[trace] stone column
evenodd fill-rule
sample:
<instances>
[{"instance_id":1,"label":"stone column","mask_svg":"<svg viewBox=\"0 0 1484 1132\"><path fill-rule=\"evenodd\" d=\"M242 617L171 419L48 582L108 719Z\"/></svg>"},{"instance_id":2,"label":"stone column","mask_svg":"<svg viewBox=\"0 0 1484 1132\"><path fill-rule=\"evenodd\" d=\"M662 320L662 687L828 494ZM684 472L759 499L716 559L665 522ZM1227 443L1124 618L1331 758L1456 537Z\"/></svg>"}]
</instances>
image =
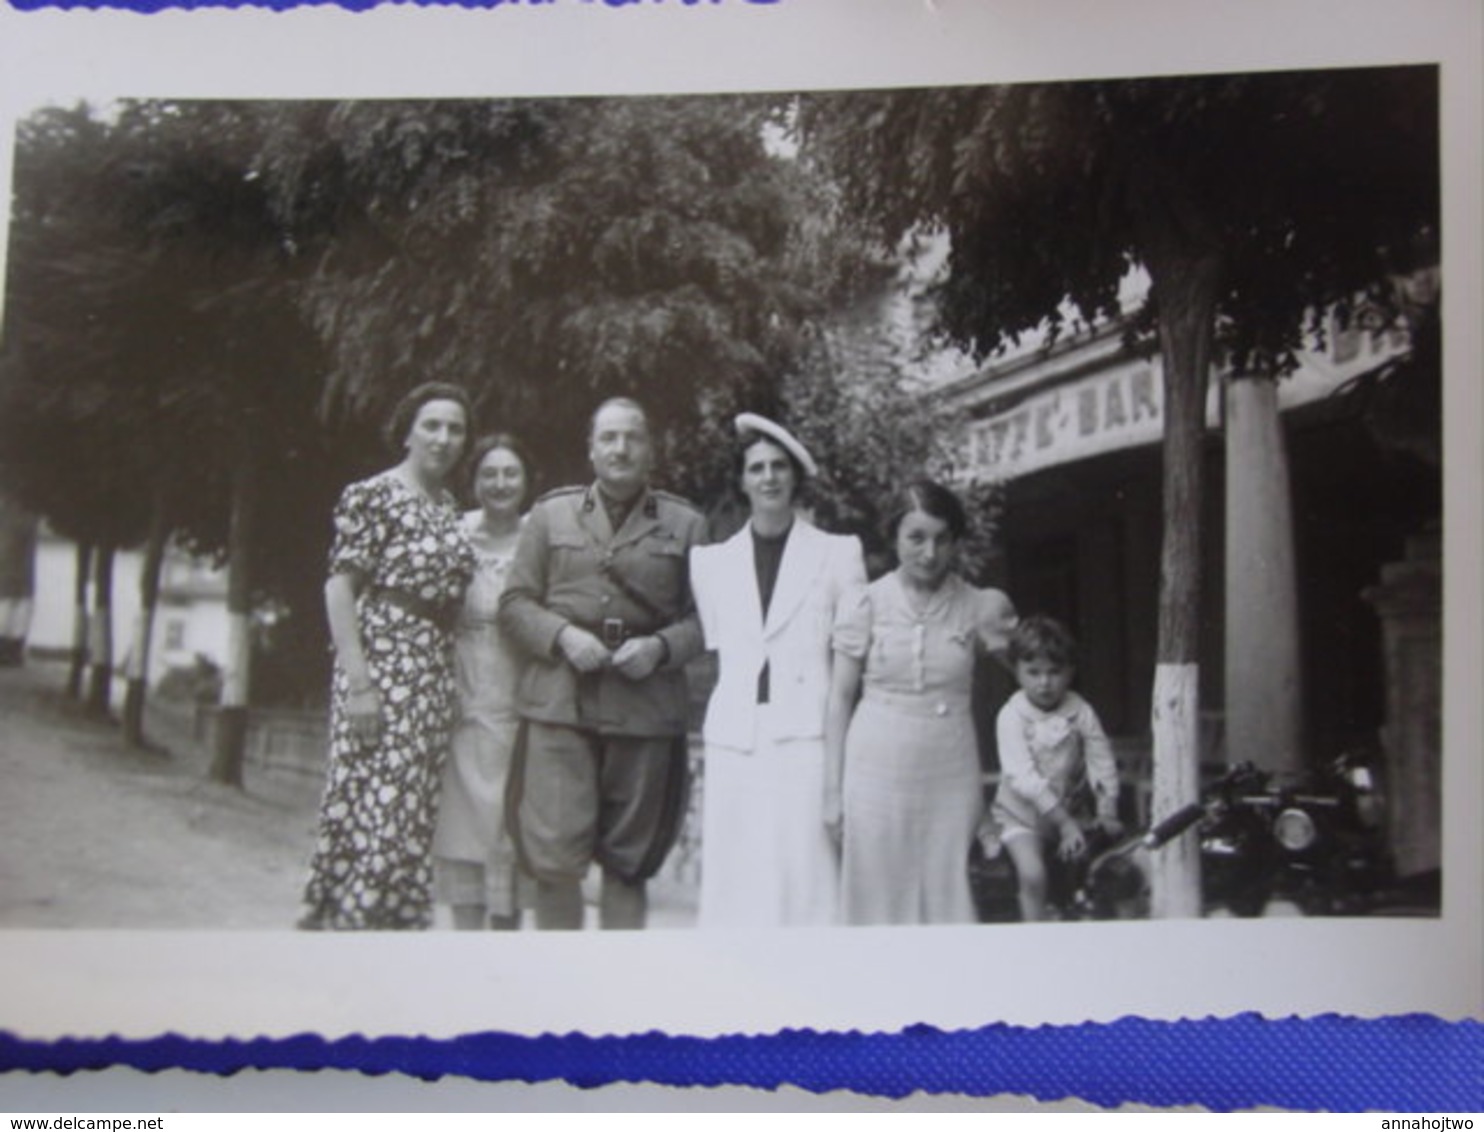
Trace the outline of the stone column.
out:
<instances>
[{"instance_id":1,"label":"stone column","mask_svg":"<svg viewBox=\"0 0 1484 1132\"><path fill-rule=\"evenodd\" d=\"M1386 677L1386 721L1380 732L1385 755L1388 838L1398 876L1408 877L1441 867L1441 537L1434 531L1409 539L1405 560L1382 567L1382 581L1363 594L1381 617Z\"/></svg>"},{"instance_id":2,"label":"stone column","mask_svg":"<svg viewBox=\"0 0 1484 1132\"><path fill-rule=\"evenodd\" d=\"M1245 376L1226 379L1225 680L1225 747L1229 762L1249 761L1276 772L1297 772L1304 768L1296 579L1289 463L1278 411L1276 381L1267 377Z\"/></svg>"}]
</instances>

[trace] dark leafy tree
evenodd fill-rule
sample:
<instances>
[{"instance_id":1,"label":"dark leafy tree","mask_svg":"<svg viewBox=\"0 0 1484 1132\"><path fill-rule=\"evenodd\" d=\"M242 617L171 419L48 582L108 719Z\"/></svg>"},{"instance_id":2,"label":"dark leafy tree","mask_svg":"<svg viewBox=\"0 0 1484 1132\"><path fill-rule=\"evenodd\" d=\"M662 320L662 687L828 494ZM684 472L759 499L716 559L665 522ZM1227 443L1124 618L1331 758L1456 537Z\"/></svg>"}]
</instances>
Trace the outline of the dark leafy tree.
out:
<instances>
[{"instance_id":1,"label":"dark leafy tree","mask_svg":"<svg viewBox=\"0 0 1484 1132\"><path fill-rule=\"evenodd\" d=\"M185 496L178 526L186 542L197 550L226 551L231 630L212 776L240 785L248 703L253 608L257 597L302 575L299 550L305 541L294 524L323 464L323 449L313 415L321 378L317 355L293 304L294 257L251 162L262 146L265 107L246 103L179 103L130 106L143 151L134 173L140 190L131 198L163 276L158 294L161 322L154 349L169 341L175 347L169 407L210 449L191 454L200 458L198 483ZM290 565L275 578L272 568L288 543Z\"/></svg>"},{"instance_id":2,"label":"dark leafy tree","mask_svg":"<svg viewBox=\"0 0 1484 1132\"><path fill-rule=\"evenodd\" d=\"M662 480L705 499L730 482L730 417L743 407L799 418L836 470L816 499L833 523L871 530L891 465L908 452L926 468L945 459L927 409L901 385L899 360L841 343L837 307L866 305L888 283L889 265L841 221L838 195L777 144L772 100L731 98L397 103L123 103L108 112L44 111L22 127L1 392L0 465L36 508L89 545L178 544L229 561L239 645L247 638L250 607L279 614L263 638L279 657L280 685L300 695L323 658L320 592L330 504L342 483L387 461L377 429L389 405L412 383L450 378L475 391L486 426L515 429L535 448L548 484L586 477L586 419L600 397L626 392L648 403L663 445ZM240 648L226 679L229 710L245 705ZM219 776L240 775L235 738L223 748Z\"/></svg>"},{"instance_id":3,"label":"dark leafy tree","mask_svg":"<svg viewBox=\"0 0 1484 1132\"><path fill-rule=\"evenodd\" d=\"M475 393L484 427L511 428L530 442L548 485L585 478L587 417L601 397L628 393L646 402L660 435L662 482L709 503L730 494L731 417L742 408L778 414L812 434L832 472L814 493L822 516L835 527L875 533L880 502L904 461L934 470L947 459L937 412L903 383L904 358L870 344L872 306L891 288L892 258L878 255L841 216L839 193L780 146L775 99L722 97L537 101L284 104L272 109L258 168L298 258L310 265L299 295L332 360L323 408L339 443L359 457L358 474L386 457L364 440L398 394L420 380L459 381Z\"/></svg>"},{"instance_id":4,"label":"dark leafy tree","mask_svg":"<svg viewBox=\"0 0 1484 1132\"><path fill-rule=\"evenodd\" d=\"M1438 215L1437 75L1433 67L1168 78L811 96L800 103L798 121L805 153L839 181L848 207L889 248L914 231L941 229L952 239L949 273L939 295L942 330L951 340L986 356L1032 331L1055 337L1070 317L1090 321L1118 317L1118 282L1136 265L1149 272L1151 293L1131 328L1157 340L1165 379L1164 518L1154 710L1156 812L1166 812L1193 799L1197 789L1197 684L1202 428L1207 375L1214 358L1223 353L1237 372L1283 373L1329 309L1345 309L1381 279L1378 248L1401 245ZM1198 861L1191 852L1167 855L1155 900L1166 914L1189 915L1199 910Z\"/></svg>"},{"instance_id":5,"label":"dark leafy tree","mask_svg":"<svg viewBox=\"0 0 1484 1132\"><path fill-rule=\"evenodd\" d=\"M149 569L142 581L146 624L136 638L147 644L163 542L171 537L200 553L227 551L233 488L249 475L275 479L287 519L295 518L295 502L310 497L303 469L320 457L312 416L319 375L289 292L288 256L247 160L259 147L256 105L211 103L124 103L104 119L86 109L41 112L22 125L18 144L3 377L4 415L0 446L7 482L64 533L101 547L133 545L150 533ZM288 522L270 539L232 558L234 575L253 566L249 559L288 561L281 545L304 541ZM140 740L142 678L147 657L134 656L135 685L125 712L132 738ZM245 628L247 612L245 602L233 611Z\"/></svg>"},{"instance_id":6,"label":"dark leafy tree","mask_svg":"<svg viewBox=\"0 0 1484 1132\"><path fill-rule=\"evenodd\" d=\"M953 483L963 494L973 520L966 545L960 548L959 565L976 584L990 583L995 558L1000 499L994 484L956 483L954 476L958 452L955 441L963 423L940 403L919 376L912 342L895 339L888 331L894 323L885 308L901 293L890 279L827 321L796 369L780 383L780 416L808 437L822 474L810 490L810 503L827 529L860 535L873 577L896 565L889 521L906 484L923 476Z\"/></svg>"},{"instance_id":7,"label":"dark leafy tree","mask_svg":"<svg viewBox=\"0 0 1484 1132\"><path fill-rule=\"evenodd\" d=\"M106 712L112 666L111 641L99 618L107 616L113 549L139 539L147 516L133 489L141 470L143 449L129 442L123 422L147 416L149 382L127 372L131 327L112 316L111 295L137 290L144 274L139 263L120 248L110 195L100 189L117 160L109 127L84 105L72 109L42 111L19 126L15 178L0 407L0 462L9 488L28 506L93 553L79 556L79 617L85 618L89 573L97 607L92 625L78 624L79 648L70 687L83 696L83 659L93 666L86 697L93 709Z\"/></svg>"},{"instance_id":8,"label":"dark leafy tree","mask_svg":"<svg viewBox=\"0 0 1484 1132\"><path fill-rule=\"evenodd\" d=\"M798 283L788 256L792 216L800 197L793 163L770 151L762 128L769 108L758 100L690 98L498 102L362 103L282 107L260 164L287 229L314 267L303 290L304 308L333 355L325 405L331 421L378 419L399 393L422 379L454 379L474 391L485 424L517 430L532 444L549 482L586 477L586 419L602 396L636 395L649 407L665 447L667 480L696 483L714 453L699 443L733 408L767 396L791 360L799 319L819 301Z\"/></svg>"}]
</instances>

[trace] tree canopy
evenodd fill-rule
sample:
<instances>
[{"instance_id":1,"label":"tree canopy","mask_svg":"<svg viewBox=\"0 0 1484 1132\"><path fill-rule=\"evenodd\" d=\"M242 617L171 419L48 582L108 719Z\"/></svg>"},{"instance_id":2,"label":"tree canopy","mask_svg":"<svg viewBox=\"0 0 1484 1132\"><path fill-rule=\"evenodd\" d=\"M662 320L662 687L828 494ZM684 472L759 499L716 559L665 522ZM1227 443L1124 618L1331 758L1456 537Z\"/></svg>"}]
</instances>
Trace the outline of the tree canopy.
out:
<instances>
[{"instance_id":1,"label":"tree canopy","mask_svg":"<svg viewBox=\"0 0 1484 1132\"><path fill-rule=\"evenodd\" d=\"M546 459L549 478L585 476L585 417L601 397L625 392L647 402L684 482L694 478L710 425L731 407L766 397L789 360L801 316L820 307L817 290L800 279L789 250L801 193L795 170L765 147L762 102L719 98L293 105L276 110L259 166L293 244L311 265L302 293L302 308L331 354L324 404L330 419L380 414L400 392L421 380L455 380L474 391L482 423L518 431Z\"/></svg>"},{"instance_id":2,"label":"tree canopy","mask_svg":"<svg viewBox=\"0 0 1484 1132\"><path fill-rule=\"evenodd\" d=\"M1155 817L1194 801L1198 790L1203 436L1208 375L1220 354L1237 374L1281 375L1293 366L1295 349L1318 334L1324 316L1384 287L1384 248L1404 246L1438 221L1438 100L1436 67L1401 67L817 95L801 99L795 119L805 157L822 165L865 230L888 248L916 230L945 231L952 247L939 297L939 330L983 358L1033 330L1054 341L1070 315L1090 323L1120 316L1117 287L1135 266L1147 271L1151 284L1146 305L1126 327L1130 339L1157 331L1164 384L1163 509L1157 646L1151 712ZM1155 859L1154 905L1159 915L1194 915L1200 910L1199 863L1187 839Z\"/></svg>"},{"instance_id":3,"label":"tree canopy","mask_svg":"<svg viewBox=\"0 0 1484 1132\"><path fill-rule=\"evenodd\" d=\"M811 436L831 470L815 501L828 523L869 533L896 478L944 466L948 423L901 381L911 362L872 338L870 303L887 288L903 235L939 228L951 237L949 271L936 296L942 334L984 357L1030 330L1114 314L1119 280L1135 263L1150 267L1156 283L1136 330L1155 329L1181 294L1160 266L1198 250L1220 263L1210 324L1238 365L1281 371L1323 307L1346 302L1376 278L1377 247L1399 245L1437 210L1436 72L1424 67L775 97L355 102L141 102L37 111L18 130L0 399L0 458L9 486L66 532L123 545L143 537L154 484L170 487L171 526L198 551L225 550L230 478L243 443L261 456L266 521L259 545L259 587L301 609L315 600L329 504L341 484L385 461L378 424L399 393L425 379L454 379L474 392L484 424L520 432L538 454L547 485L586 476L585 419L600 397L625 392L648 402L662 436L665 483L706 500L730 484L729 419L740 408L777 413Z\"/></svg>"},{"instance_id":4,"label":"tree canopy","mask_svg":"<svg viewBox=\"0 0 1484 1132\"><path fill-rule=\"evenodd\" d=\"M1206 248L1222 260L1216 309L1219 343L1239 370L1284 371L1322 313L1376 287L1382 276L1380 249L1408 244L1420 227L1438 222L1439 171L1437 73L1434 67L1395 67L809 95L797 116L805 154L826 164L853 212L887 245L920 228L942 228L952 239L949 275L940 291L941 328L953 341L986 356L1043 325L1055 336L1072 308L1087 322L1118 316L1117 284L1135 264L1155 270L1175 255ZM1160 318L1157 285L1139 326L1148 331Z\"/></svg>"},{"instance_id":5,"label":"tree canopy","mask_svg":"<svg viewBox=\"0 0 1484 1132\"><path fill-rule=\"evenodd\" d=\"M221 551L225 541L224 480L237 435L248 433L274 466L294 463L306 445L303 388L316 377L292 306L278 240L260 192L242 174L254 145L250 112L222 104L125 103L106 119L87 107L44 111L22 124L18 138L4 348L4 466L9 480L67 534L124 546L141 538L156 483L169 487L170 525L189 543L206 553Z\"/></svg>"},{"instance_id":6,"label":"tree canopy","mask_svg":"<svg viewBox=\"0 0 1484 1132\"><path fill-rule=\"evenodd\" d=\"M841 214L838 193L778 144L776 99L721 97L413 102L136 102L40 111L22 124L18 139L5 336L0 364L0 467L25 501L80 540L127 546L144 537L152 506L165 505L177 540L201 553L226 554L234 485L249 459L263 516L252 543L254 589L302 616L279 620L275 636L307 630L296 656L323 654L318 603L330 505L344 483L387 463L379 426L400 393L423 380L455 380L474 394L483 427L514 430L534 449L546 486L586 477L586 419L601 397L623 393L644 399L658 427L662 483L710 502L731 485L730 417L741 408L780 414L839 456L816 501L830 519L868 527L893 469L880 453L893 447L929 464L941 447L928 409L901 386L901 358L861 369L867 351L831 347L835 313L889 285L891 262L867 249Z\"/></svg>"}]
</instances>

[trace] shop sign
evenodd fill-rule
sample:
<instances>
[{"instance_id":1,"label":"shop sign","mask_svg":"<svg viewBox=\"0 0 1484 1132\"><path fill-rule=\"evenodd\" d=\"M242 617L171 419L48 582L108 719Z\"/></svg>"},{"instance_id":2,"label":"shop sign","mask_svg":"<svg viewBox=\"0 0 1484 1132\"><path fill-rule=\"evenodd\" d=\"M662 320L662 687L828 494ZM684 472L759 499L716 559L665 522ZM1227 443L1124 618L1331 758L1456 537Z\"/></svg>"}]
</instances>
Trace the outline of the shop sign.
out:
<instances>
[{"instance_id":1,"label":"shop sign","mask_svg":"<svg viewBox=\"0 0 1484 1132\"><path fill-rule=\"evenodd\" d=\"M1157 443L1163 434L1163 383L1158 360L1123 361L1099 373L1032 394L1000 413L973 422L967 428L963 465L968 479L1005 480L1114 451ZM1407 344L1404 334L1377 334L1362 328L1342 328L1332 323L1326 350L1302 352L1299 368L1279 382L1279 407L1283 411L1333 394L1359 375L1402 353ZM1208 427L1219 428L1221 380L1213 378L1208 387L1206 418Z\"/></svg>"},{"instance_id":2,"label":"shop sign","mask_svg":"<svg viewBox=\"0 0 1484 1132\"><path fill-rule=\"evenodd\" d=\"M1163 389L1156 364L1147 362L1123 367L1029 397L1006 412L972 423L968 431L967 463L972 477L987 479L1008 479L1047 467L1159 440L1163 419Z\"/></svg>"}]
</instances>

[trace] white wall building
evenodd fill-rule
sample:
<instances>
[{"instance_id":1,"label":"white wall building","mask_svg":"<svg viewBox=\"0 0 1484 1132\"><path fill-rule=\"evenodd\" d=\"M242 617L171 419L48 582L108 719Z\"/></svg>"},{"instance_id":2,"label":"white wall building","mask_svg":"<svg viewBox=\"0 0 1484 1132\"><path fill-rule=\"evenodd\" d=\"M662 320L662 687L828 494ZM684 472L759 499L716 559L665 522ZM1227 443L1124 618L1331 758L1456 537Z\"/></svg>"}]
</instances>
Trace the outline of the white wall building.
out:
<instances>
[{"instance_id":1,"label":"white wall building","mask_svg":"<svg viewBox=\"0 0 1484 1132\"><path fill-rule=\"evenodd\" d=\"M228 627L225 572L179 551L169 551L162 569L157 614L154 626L148 682L153 685L170 668L192 666L198 653L220 666L225 659ZM76 544L43 528L37 543L34 612L27 647L34 651L59 654L71 650L74 635ZM114 556L112 633L115 671L120 672L142 607L139 586L143 554L141 550L121 550Z\"/></svg>"}]
</instances>

